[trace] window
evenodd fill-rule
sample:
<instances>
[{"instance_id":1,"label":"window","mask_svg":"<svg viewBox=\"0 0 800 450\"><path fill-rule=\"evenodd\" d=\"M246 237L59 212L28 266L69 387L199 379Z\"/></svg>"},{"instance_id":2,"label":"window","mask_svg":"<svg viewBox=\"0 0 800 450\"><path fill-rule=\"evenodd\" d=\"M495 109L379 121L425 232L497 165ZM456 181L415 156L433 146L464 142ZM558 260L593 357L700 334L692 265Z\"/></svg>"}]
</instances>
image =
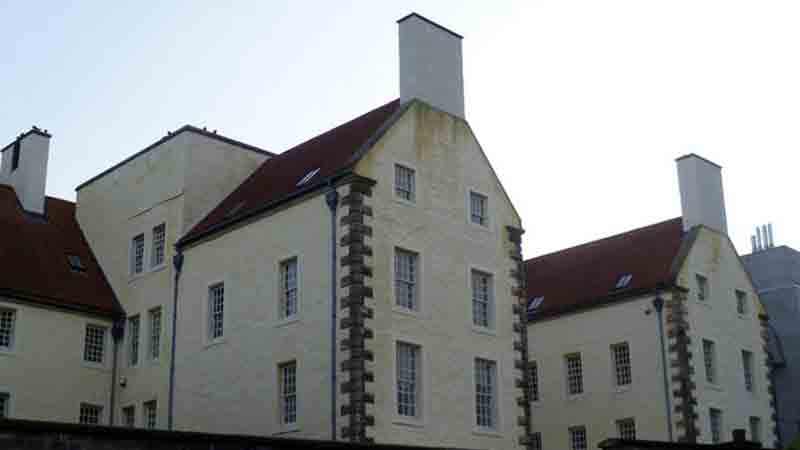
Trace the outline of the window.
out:
<instances>
[{"instance_id":1,"label":"window","mask_svg":"<svg viewBox=\"0 0 800 450\"><path fill-rule=\"evenodd\" d=\"M11 309L0 308L0 350L9 350L13 347L15 330L16 311Z\"/></svg>"},{"instance_id":2,"label":"window","mask_svg":"<svg viewBox=\"0 0 800 450\"><path fill-rule=\"evenodd\" d=\"M91 404L85 403L81 403L79 413L79 423L89 425L99 425L102 411L102 406Z\"/></svg>"},{"instance_id":3,"label":"window","mask_svg":"<svg viewBox=\"0 0 800 450\"><path fill-rule=\"evenodd\" d=\"M753 369L753 353L745 350L742 350L742 359L744 379L745 389L749 392L753 392L754 382Z\"/></svg>"},{"instance_id":4,"label":"window","mask_svg":"<svg viewBox=\"0 0 800 450\"><path fill-rule=\"evenodd\" d=\"M632 274L625 274L621 276L620 276L615 286L615 289L622 289L628 287L632 279Z\"/></svg>"},{"instance_id":5,"label":"window","mask_svg":"<svg viewBox=\"0 0 800 450\"><path fill-rule=\"evenodd\" d=\"M296 186L299 187L307 183L318 173L320 169L316 168L317 169L314 169L309 172L296 183Z\"/></svg>"},{"instance_id":6,"label":"window","mask_svg":"<svg viewBox=\"0 0 800 450\"><path fill-rule=\"evenodd\" d=\"M139 234L132 239L131 248L131 270L132 274L138 274L142 273L143 269L144 251L144 234Z\"/></svg>"},{"instance_id":7,"label":"window","mask_svg":"<svg viewBox=\"0 0 800 450\"><path fill-rule=\"evenodd\" d=\"M697 292L697 299L701 301L705 301L708 296L708 285L707 278L699 274L696 274Z\"/></svg>"},{"instance_id":8,"label":"window","mask_svg":"<svg viewBox=\"0 0 800 450\"><path fill-rule=\"evenodd\" d=\"M149 356L151 360L157 360L160 355L161 326L162 312L160 307L149 310L149 328L150 332L149 347Z\"/></svg>"},{"instance_id":9,"label":"window","mask_svg":"<svg viewBox=\"0 0 800 450\"><path fill-rule=\"evenodd\" d=\"M616 421L618 436L620 439L629 440L636 440L635 421L633 418L627 418Z\"/></svg>"},{"instance_id":10,"label":"window","mask_svg":"<svg viewBox=\"0 0 800 450\"><path fill-rule=\"evenodd\" d=\"M713 384L717 383L716 363L715 346L714 342L703 339L703 351L706 381Z\"/></svg>"},{"instance_id":11,"label":"window","mask_svg":"<svg viewBox=\"0 0 800 450\"><path fill-rule=\"evenodd\" d=\"M567 393L570 395L577 395L583 393L582 370L582 362L580 353L565 355L567 382Z\"/></svg>"},{"instance_id":12,"label":"window","mask_svg":"<svg viewBox=\"0 0 800 450\"><path fill-rule=\"evenodd\" d=\"M128 319L129 335L128 345L129 363L130 366L136 366L139 361L139 349L140 327L140 317L137 315L131 317Z\"/></svg>"},{"instance_id":13,"label":"window","mask_svg":"<svg viewBox=\"0 0 800 450\"><path fill-rule=\"evenodd\" d=\"M569 428L570 450L587 450L587 445L586 426L575 426Z\"/></svg>"},{"instance_id":14,"label":"window","mask_svg":"<svg viewBox=\"0 0 800 450\"><path fill-rule=\"evenodd\" d=\"M750 436L750 440L754 442L761 443L761 419L758 417L749 417Z\"/></svg>"},{"instance_id":15,"label":"window","mask_svg":"<svg viewBox=\"0 0 800 450\"><path fill-rule=\"evenodd\" d=\"M487 206L488 200L486 196L474 192L470 192L470 206L471 222L483 226L488 226Z\"/></svg>"},{"instance_id":16,"label":"window","mask_svg":"<svg viewBox=\"0 0 800 450\"><path fill-rule=\"evenodd\" d=\"M290 318L296 315L298 310L298 270L296 258L292 258L282 262L280 266L281 286L281 318Z\"/></svg>"},{"instance_id":17,"label":"window","mask_svg":"<svg viewBox=\"0 0 800 450\"><path fill-rule=\"evenodd\" d=\"M737 313L741 315L746 315L748 312L747 295L744 291L736 290L736 299L737 303L736 305L737 309Z\"/></svg>"},{"instance_id":18,"label":"window","mask_svg":"<svg viewBox=\"0 0 800 450\"><path fill-rule=\"evenodd\" d=\"M0 392L0 418L6 418L10 416L10 394L2 392Z\"/></svg>"},{"instance_id":19,"label":"window","mask_svg":"<svg viewBox=\"0 0 800 450\"><path fill-rule=\"evenodd\" d=\"M532 442L531 440L531 444L532 450L542 450L542 439L541 432L533 432L531 436Z\"/></svg>"},{"instance_id":20,"label":"window","mask_svg":"<svg viewBox=\"0 0 800 450\"><path fill-rule=\"evenodd\" d=\"M84 361L92 363L103 364L104 358L106 329L107 328L95 325L89 324L86 327L84 354Z\"/></svg>"},{"instance_id":21,"label":"window","mask_svg":"<svg viewBox=\"0 0 800 450\"><path fill-rule=\"evenodd\" d=\"M70 269L74 272L82 273L86 271L86 267L79 256L72 254L66 254L67 258Z\"/></svg>"},{"instance_id":22,"label":"window","mask_svg":"<svg viewBox=\"0 0 800 450\"><path fill-rule=\"evenodd\" d=\"M395 194L400 198L411 202L415 202L415 170L399 165L395 165Z\"/></svg>"},{"instance_id":23,"label":"window","mask_svg":"<svg viewBox=\"0 0 800 450\"><path fill-rule=\"evenodd\" d=\"M152 400L143 403L143 423L145 428L150 429L155 429L157 425L157 400Z\"/></svg>"},{"instance_id":24,"label":"window","mask_svg":"<svg viewBox=\"0 0 800 450\"><path fill-rule=\"evenodd\" d=\"M152 229L152 240L151 263L151 267L157 267L163 264L165 259L165 251L166 231L165 224L158 225Z\"/></svg>"},{"instance_id":25,"label":"window","mask_svg":"<svg viewBox=\"0 0 800 450\"><path fill-rule=\"evenodd\" d=\"M136 406L131 406L133 405L122 408L123 424L124 427L132 428L135 427L135 407Z\"/></svg>"},{"instance_id":26,"label":"window","mask_svg":"<svg viewBox=\"0 0 800 450\"><path fill-rule=\"evenodd\" d=\"M212 340L222 338L224 331L224 283L219 283L209 287L209 338Z\"/></svg>"},{"instance_id":27,"label":"window","mask_svg":"<svg viewBox=\"0 0 800 450\"><path fill-rule=\"evenodd\" d=\"M536 312L543 302L545 297L541 296L537 296L530 299L527 306L527 312L528 314L532 314Z\"/></svg>"},{"instance_id":28,"label":"window","mask_svg":"<svg viewBox=\"0 0 800 450\"><path fill-rule=\"evenodd\" d=\"M496 363L485 359L475 359L475 366L476 412L476 423L478 427L492 429L496 428Z\"/></svg>"},{"instance_id":29,"label":"window","mask_svg":"<svg viewBox=\"0 0 800 450\"><path fill-rule=\"evenodd\" d=\"M417 278L418 254L397 248L395 250L395 301L396 305L409 310L417 310L419 306L417 299Z\"/></svg>"},{"instance_id":30,"label":"window","mask_svg":"<svg viewBox=\"0 0 800 450\"><path fill-rule=\"evenodd\" d=\"M13 145L12 156L12 163L11 170L12 172L17 169L19 165L20 147L20 141L16 140Z\"/></svg>"},{"instance_id":31,"label":"window","mask_svg":"<svg viewBox=\"0 0 800 450\"><path fill-rule=\"evenodd\" d=\"M291 425L297 423L297 383L296 362L292 361L279 366L280 394L280 416L282 425Z\"/></svg>"},{"instance_id":32,"label":"window","mask_svg":"<svg viewBox=\"0 0 800 450\"><path fill-rule=\"evenodd\" d=\"M398 415L408 417L419 417L418 403L419 391L420 359L420 350L419 346L407 343L397 342L396 362L397 378L397 411Z\"/></svg>"},{"instance_id":33,"label":"window","mask_svg":"<svg viewBox=\"0 0 800 450\"><path fill-rule=\"evenodd\" d=\"M612 358L614 366L615 378L615 384L617 387L630 385L632 381L631 363L629 345L628 343L620 343L611 346Z\"/></svg>"},{"instance_id":34,"label":"window","mask_svg":"<svg viewBox=\"0 0 800 450\"><path fill-rule=\"evenodd\" d=\"M492 320L492 309L493 305L492 286L492 276L485 273L473 270L471 273L472 299L473 324L480 327L490 328Z\"/></svg>"},{"instance_id":35,"label":"window","mask_svg":"<svg viewBox=\"0 0 800 450\"><path fill-rule=\"evenodd\" d=\"M720 443L722 438L722 412L718 409L712 408L709 410L710 426L710 430L712 443Z\"/></svg>"},{"instance_id":36,"label":"window","mask_svg":"<svg viewBox=\"0 0 800 450\"><path fill-rule=\"evenodd\" d=\"M539 402L539 389L538 370L537 361L529 361L528 365L529 385L529 397L532 402Z\"/></svg>"}]
</instances>

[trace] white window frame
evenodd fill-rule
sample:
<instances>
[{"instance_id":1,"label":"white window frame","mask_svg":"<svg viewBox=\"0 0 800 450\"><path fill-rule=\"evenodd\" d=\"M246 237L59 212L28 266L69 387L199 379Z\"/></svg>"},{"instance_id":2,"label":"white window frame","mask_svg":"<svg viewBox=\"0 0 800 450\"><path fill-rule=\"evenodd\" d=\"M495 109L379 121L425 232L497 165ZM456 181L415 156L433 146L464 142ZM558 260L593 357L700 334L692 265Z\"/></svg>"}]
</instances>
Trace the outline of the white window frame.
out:
<instances>
[{"instance_id":1,"label":"white window frame","mask_svg":"<svg viewBox=\"0 0 800 450\"><path fill-rule=\"evenodd\" d=\"M422 380L423 378L423 351L420 344L403 340L395 340L394 343L394 401L395 405L394 409L395 415L401 420L406 421L421 422L423 415L423 409L424 405ZM414 352L413 385L413 404L414 414L410 415L401 413L401 409L403 405L400 400L401 369L400 364L400 351L401 347L405 347Z\"/></svg>"},{"instance_id":2,"label":"white window frame","mask_svg":"<svg viewBox=\"0 0 800 450\"><path fill-rule=\"evenodd\" d=\"M394 246L392 252L391 270L392 276L392 307L394 311L415 314L419 314L422 310L421 291L421 272L422 256L418 251L402 246ZM413 304L411 308L404 305L399 304L399 299L397 294L398 288L398 283L412 283L407 280L402 280L398 279L398 271L397 269L398 259L402 254L411 255L415 265L413 273L414 278L413 283Z\"/></svg>"},{"instance_id":3,"label":"white window frame","mask_svg":"<svg viewBox=\"0 0 800 450\"><path fill-rule=\"evenodd\" d=\"M223 280L218 280L207 285L206 304L206 316L205 325L207 342L214 343L224 342L226 325L226 317L225 306L227 295L228 297L229 285ZM214 291L213 290L221 286L223 290L222 295L221 333L219 336L215 336L214 298L213 299Z\"/></svg>"},{"instance_id":4,"label":"white window frame","mask_svg":"<svg viewBox=\"0 0 800 450\"><path fill-rule=\"evenodd\" d=\"M473 358L473 366L471 375L473 387L473 427L480 432L486 432L495 433L501 429L500 422L501 418L498 406L501 404L500 399L500 385L499 380L501 375L499 365L496 360L482 356L477 356ZM490 417L491 424L487 425L481 423L481 417L478 411L478 374L479 364L487 363L489 368L494 369L490 372L493 376L490 387Z\"/></svg>"},{"instance_id":5,"label":"white window frame","mask_svg":"<svg viewBox=\"0 0 800 450\"><path fill-rule=\"evenodd\" d=\"M497 278L494 272L483 267L469 266L467 280L468 278L469 308L470 322L473 330L480 332L488 332L493 334L496 327L496 304L497 292L496 288L497 282ZM488 276L489 281L488 292L488 316L486 325L476 323L476 317L475 312L476 300L473 280L476 275L483 276Z\"/></svg>"},{"instance_id":6,"label":"white window frame","mask_svg":"<svg viewBox=\"0 0 800 450\"><path fill-rule=\"evenodd\" d=\"M695 273L694 280L695 288L695 298L700 302L704 304L709 304L711 297L711 291L710 280L708 276L704 274L700 273Z\"/></svg>"},{"instance_id":7,"label":"white window frame","mask_svg":"<svg viewBox=\"0 0 800 450\"><path fill-rule=\"evenodd\" d=\"M109 331L109 327L106 325L90 322L84 324L84 338L82 344L83 344L81 354L82 363L88 365L95 367L104 367L107 360L107 346ZM100 353L100 361L94 361L87 359L87 349L89 334L88 334L90 326L92 328L100 329L103 331L102 340L102 347Z\"/></svg>"},{"instance_id":8,"label":"white window frame","mask_svg":"<svg viewBox=\"0 0 800 450\"><path fill-rule=\"evenodd\" d=\"M633 384L633 375L631 354L629 342L623 341L610 345L613 374L612 373L613 382L613 386L618 389L627 389ZM624 355L618 354L618 351L622 350L624 349ZM627 382L622 382L627 376Z\"/></svg>"},{"instance_id":9,"label":"white window frame","mask_svg":"<svg viewBox=\"0 0 800 450\"><path fill-rule=\"evenodd\" d=\"M570 450L588 450L588 433L586 425L576 425L568 427L569 447ZM583 442L578 441L580 436L580 440Z\"/></svg>"},{"instance_id":10,"label":"white window frame","mask_svg":"<svg viewBox=\"0 0 800 450\"><path fill-rule=\"evenodd\" d=\"M717 359L717 354L716 343L709 339L701 339L701 351L703 356L704 370L704 379L708 384L717 385L719 382L719 377Z\"/></svg>"},{"instance_id":11,"label":"white window frame","mask_svg":"<svg viewBox=\"0 0 800 450\"><path fill-rule=\"evenodd\" d=\"M709 408L709 437L712 443L717 444L722 442L724 438L724 427L723 414L721 409L711 407L713 408ZM715 413L718 420L716 427L715 426Z\"/></svg>"},{"instance_id":12,"label":"white window frame","mask_svg":"<svg viewBox=\"0 0 800 450\"><path fill-rule=\"evenodd\" d=\"M736 306L737 314L742 317L746 317L750 314L748 301L749 299L748 293L746 291L739 289L735 289L734 292L735 292Z\"/></svg>"},{"instance_id":13,"label":"white window frame","mask_svg":"<svg viewBox=\"0 0 800 450\"><path fill-rule=\"evenodd\" d=\"M151 240L150 265L151 271L166 266L167 230L166 222L161 222L151 228ZM159 254L157 245L160 243L156 238L156 232L160 227L163 231L163 234L161 238L160 245L161 245L160 249L161 261L156 261L156 258Z\"/></svg>"},{"instance_id":14,"label":"white window frame","mask_svg":"<svg viewBox=\"0 0 800 450\"><path fill-rule=\"evenodd\" d=\"M0 353L13 353L15 349L16 345L16 332L17 326L19 322L19 310L12 308L4 306L0 306L0 315L5 315L7 314L11 316L11 323L10 328L8 328L8 346L0 346Z\"/></svg>"},{"instance_id":15,"label":"white window frame","mask_svg":"<svg viewBox=\"0 0 800 450\"><path fill-rule=\"evenodd\" d=\"M393 175L394 179L393 187L395 199L408 204L416 204L417 181L416 177L417 171L415 167L406 163L400 162L395 162ZM398 173L403 170L411 171L411 185L408 187L400 186L398 182ZM399 193L402 192L409 192L409 198L406 198Z\"/></svg>"},{"instance_id":16,"label":"white window frame","mask_svg":"<svg viewBox=\"0 0 800 450\"><path fill-rule=\"evenodd\" d=\"M299 379L299 368L297 360L293 359L279 363L277 367L278 377L278 383L276 383L278 388L278 419L280 427L285 430L294 430L298 428L299 420L299 391L298 387ZM286 390L285 371L292 367L294 371L293 378L293 389L289 391ZM287 413L290 407L288 405L291 400L293 403L293 418L291 412Z\"/></svg>"},{"instance_id":17,"label":"white window frame","mask_svg":"<svg viewBox=\"0 0 800 450\"><path fill-rule=\"evenodd\" d=\"M148 310L148 341L147 356L150 361L159 361L161 354L161 349L163 333L163 322L164 316L162 307L158 306ZM158 328L154 326L156 316L158 319Z\"/></svg>"},{"instance_id":18,"label":"white window frame","mask_svg":"<svg viewBox=\"0 0 800 450\"><path fill-rule=\"evenodd\" d=\"M142 232L133 235L129 240L129 249L130 275L133 277L141 276L145 272L146 264L146 234ZM141 237L141 264L138 271L137 268L137 245L136 240Z\"/></svg>"},{"instance_id":19,"label":"white window frame","mask_svg":"<svg viewBox=\"0 0 800 450\"><path fill-rule=\"evenodd\" d=\"M754 365L755 358L754 353L748 350L742 350L741 354L742 360L742 365L745 391L751 393L755 393L755 363Z\"/></svg>"},{"instance_id":20,"label":"white window frame","mask_svg":"<svg viewBox=\"0 0 800 450\"><path fill-rule=\"evenodd\" d=\"M142 330L141 317L139 314L131 315L127 320L127 345L127 360L129 367L134 367L138 366L141 360L141 328Z\"/></svg>"},{"instance_id":21,"label":"white window frame","mask_svg":"<svg viewBox=\"0 0 800 450\"><path fill-rule=\"evenodd\" d=\"M582 355L581 352L572 352L570 353L564 354L563 358L564 364L565 375L564 379L565 383L565 392L568 398L572 398L581 396L586 392L585 387ZM577 357L578 364L577 369L579 372L576 386L580 387L580 392L572 392L572 388L570 366L570 358Z\"/></svg>"},{"instance_id":22,"label":"white window frame","mask_svg":"<svg viewBox=\"0 0 800 450\"><path fill-rule=\"evenodd\" d=\"M277 265L278 283L278 316L281 323L291 322L298 319L300 315L301 299L302 290L301 267L301 260L299 255L292 255L280 259ZM287 309L287 290L284 284L284 268L290 263L294 263L295 268L294 305L294 311L290 313Z\"/></svg>"},{"instance_id":23,"label":"white window frame","mask_svg":"<svg viewBox=\"0 0 800 450\"><path fill-rule=\"evenodd\" d=\"M136 428L136 408L135 404L129 404L121 407L121 426L128 428ZM128 422L128 418L132 419L130 425ZM128 413L132 413L129 415Z\"/></svg>"},{"instance_id":24,"label":"white window frame","mask_svg":"<svg viewBox=\"0 0 800 450\"><path fill-rule=\"evenodd\" d=\"M492 222L490 204L490 196L482 191L475 189L468 189L467 198L467 219L468 223L475 227L482 229L491 229ZM473 194L481 197L485 200L484 211L484 223L477 223L473 221L472 200Z\"/></svg>"},{"instance_id":25,"label":"white window frame","mask_svg":"<svg viewBox=\"0 0 800 450\"><path fill-rule=\"evenodd\" d=\"M105 408L101 405L95 403L85 402L81 402L79 405L79 410L78 423L84 425L91 425L95 426L102 425L104 421L104 416L103 416ZM84 408L97 408L97 423L92 423L86 422L82 419L85 417L84 412Z\"/></svg>"},{"instance_id":26,"label":"white window frame","mask_svg":"<svg viewBox=\"0 0 800 450\"><path fill-rule=\"evenodd\" d=\"M158 403L157 399L152 399L142 403L142 427L146 429L156 429L158 426Z\"/></svg>"},{"instance_id":27,"label":"white window frame","mask_svg":"<svg viewBox=\"0 0 800 450\"><path fill-rule=\"evenodd\" d=\"M621 419L615 421L615 424L617 432L617 436L619 439L632 440L636 440L636 422L634 417L629 417ZM627 437L628 431L631 431L633 435ZM629 425L632 430L626 430L626 429Z\"/></svg>"}]
</instances>

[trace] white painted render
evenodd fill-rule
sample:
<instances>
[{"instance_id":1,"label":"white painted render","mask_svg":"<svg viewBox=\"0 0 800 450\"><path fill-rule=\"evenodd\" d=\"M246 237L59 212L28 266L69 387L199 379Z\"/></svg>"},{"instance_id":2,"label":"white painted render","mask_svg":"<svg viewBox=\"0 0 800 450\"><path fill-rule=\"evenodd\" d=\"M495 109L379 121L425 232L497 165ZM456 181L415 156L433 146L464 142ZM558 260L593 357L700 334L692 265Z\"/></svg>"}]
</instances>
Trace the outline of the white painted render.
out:
<instances>
[{"instance_id":1,"label":"white painted render","mask_svg":"<svg viewBox=\"0 0 800 450\"><path fill-rule=\"evenodd\" d=\"M0 308L14 310L16 317L13 344L10 351L0 350L0 392L8 392L11 399L9 416L13 418L78 423L80 404L84 402L103 406L101 424L108 424L112 366L112 355L110 331L111 322L107 319L33 305L0 297ZM102 365L84 362L84 337L87 323L107 327L104 361Z\"/></svg>"},{"instance_id":2,"label":"white painted render","mask_svg":"<svg viewBox=\"0 0 800 450\"><path fill-rule=\"evenodd\" d=\"M34 132L28 132L19 142L20 147L18 165L16 169L12 170L13 143L2 151L2 170L0 174L0 184L6 184L12 186L16 192L22 206L27 211L44 214L45 189L49 152L50 137Z\"/></svg>"},{"instance_id":3,"label":"white painted render","mask_svg":"<svg viewBox=\"0 0 800 450\"><path fill-rule=\"evenodd\" d=\"M712 162L691 153L676 160L678 173L684 232L698 225L704 225L727 234L727 223L722 182L721 167Z\"/></svg>"}]
</instances>

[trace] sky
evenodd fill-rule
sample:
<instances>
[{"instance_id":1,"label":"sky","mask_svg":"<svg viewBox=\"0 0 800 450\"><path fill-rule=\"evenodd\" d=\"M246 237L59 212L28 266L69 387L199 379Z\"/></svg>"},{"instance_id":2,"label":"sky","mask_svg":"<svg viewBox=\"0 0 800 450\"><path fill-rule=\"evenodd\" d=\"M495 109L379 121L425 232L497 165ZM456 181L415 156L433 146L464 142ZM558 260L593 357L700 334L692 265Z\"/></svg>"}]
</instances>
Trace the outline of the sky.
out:
<instances>
[{"instance_id":1,"label":"sky","mask_svg":"<svg viewBox=\"0 0 800 450\"><path fill-rule=\"evenodd\" d=\"M800 248L797 177L800 142L800 2L788 1L491 1L336 1L49 2L0 0L0 146L35 124L52 132L47 195L74 200L74 187L185 124L196 125L278 153L398 96L397 20L413 10L463 35L466 116L524 222L524 255L528 258L679 216L680 202L674 158L693 151L722 165L729 233L740 253L750 253L750 237L756 225L773 222L776 244Z\"/></svg>"}]
</instances>

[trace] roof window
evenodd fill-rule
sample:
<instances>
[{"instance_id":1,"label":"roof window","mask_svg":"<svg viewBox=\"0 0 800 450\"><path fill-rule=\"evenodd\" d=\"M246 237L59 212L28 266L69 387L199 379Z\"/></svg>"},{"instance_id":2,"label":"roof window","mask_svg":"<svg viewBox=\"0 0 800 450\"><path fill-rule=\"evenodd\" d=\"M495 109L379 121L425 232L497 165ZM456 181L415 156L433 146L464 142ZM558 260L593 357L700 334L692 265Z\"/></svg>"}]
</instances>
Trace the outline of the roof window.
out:
<instances>
[{"instance_id":1,"label":"roof window","mask_svg":"<svg viewBox=\"0 0 800 450\"><path fill-rule=\"evenodd\" d=\"M86 267L79 256L72 254L66 254L70 268L74 272L78 272L82 273L87 271Z\"/></svg>"},{"instance_id":2,"label":"roof window","mask_svg":"<svg viewBox=\"0 0 800 450\"><path fill-rule=\"evenodd\" d=\"M543 296L537 296L539 297L534 297L530 299L527 307L528 313L534 313L540 307L543 302L544 298Z\"/></svg>"},{"instance_id":3,"label":"roof window","mask_svg":"<svg viewBox=\"0 0 800 450\"><path fill-rule=\"evenodd\" d=\"M623 274L618 279L616 284L615 289L622 289L628 287L632 279L632 274Z\"/></svg>"},{"instance_id":4,"label":"roof window","mask_svg":"<svg viewBox=\"0 0 800 450\"><path fill-rule=\"evenodd\" d=\"M311 180L318 173L320 169L318 168L317 168L309 172L302 178L297 182L296 186L299 187L305 184Z\"/></svg>"}]
</instances>

